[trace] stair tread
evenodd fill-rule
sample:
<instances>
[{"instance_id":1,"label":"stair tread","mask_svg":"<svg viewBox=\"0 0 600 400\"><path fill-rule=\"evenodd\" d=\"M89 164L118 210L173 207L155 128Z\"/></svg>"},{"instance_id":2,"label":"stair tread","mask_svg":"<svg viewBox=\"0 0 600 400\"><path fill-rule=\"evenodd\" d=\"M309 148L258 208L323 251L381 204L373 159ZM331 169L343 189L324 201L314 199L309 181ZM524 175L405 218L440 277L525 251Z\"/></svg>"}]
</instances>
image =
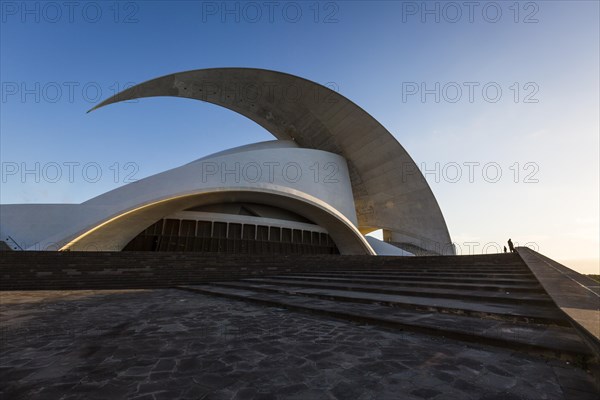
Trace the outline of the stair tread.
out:
<instances>
[{"instance_id":1,"label":"stair tread","mask_svg":"<svg viewBox=\"0 0 600 400\"><path fill-rule=\"evenodd\" d=\"M288 274L284 275L278 275L272 276L272 278L323 281L350 282L371 282L375 284L379 284L382 282L397 284L401 285L405 284L442 285L460 287L471 287L475 288L480 287L494 287L500 290L512 290L522 289L541 290L541 286L537 283L529 285L515 285L499 284L492 282L483 284L479 283L445 282L433 282L429 280L411 281L405 281L398 279L374 280L351 278L329 277L319 277L308 274L303 275L293 274Z\"/></svg>"},{"instance_id":2,"label":"stair tread","mask_svg":"<svg viewBox=\"0 0 600 400\"><path fill-rule=\"evenodd\" d=\"M240 289L281 291L292 295L299 294L307 296L327 296L338 300L360 302L364 301L386 303L399 306L406 305L417 307L428 307L448 311L463 311L473 314L489 314L498 317L502 317L535 319L541 321L567 324L559 309L547 307L530 305L528 306L497 303L489 303L452 299L446 299L376 293L342 290L327 288L320 289L284 286L268 284L254 284L256 283L240 282L215 282L214 284L240 288Z\"/></svg>"},{"instance_id":3,"label":"stair tread","mask_svg":"<svg viewBox=\"0 0 600 400\"><path fill-rule=\"evenodd\" d=\"M217 287L210 285L185 285L180 288L211 295L219 295L284 307L303 310L375 323L390 324L406 329L420 328L443 335L453 334L469 338L480 337L511 346L517 344L556 351L578 354L591 355L590 351L581 341L579 337L572 328L543 325L516 323L463 316L393 308L373 304L349 303L299 296L292 296L276 293L263 293L246 289Z\"/></svg>"},{"instance_id":4,"label":"stair tread","mask_svg":"<svg viewBox=\"0 0 600 400\"><path fill-rule=\"evenodd\" d=\"M522 278L531 279L535 278L531 273L525 272L477 272L467 271L463 272L437 271L413 271L395 270L391 271L373 270L370 271L366 270L333 270L329 271L310 272L313 274L318 275L348 275L365 274L377 276L420 276L437 276L460 277L462 278L471 276L474 277L483 277L520 279Z\"/></svg>"},{"instance_id":5,"label":"stair tread","mask_svg":"<svg viewBox=\"0 0 600 400\"><path fill-rule=\"evenodd\" d=\"M389 292L389 294L397 294L410 293L426 295L438 295L439 297L450 296L464 296L483 299L487 298L492 300L518 302L521 301L552 302L551 298L547 295L542 293L512 293L509 291L488 291L472 289L467 290L451 289L426 288L412 287L400 287L396 285L345 283L307 281L278 279L267 277L265 278L252 278L242 279L246 281L286 285L293 285L309 287L321 287L325 288L329 287L338 289L381 292Z\"/></svg>"},{"instance_id":6,"label":"stair tread","mask_svg":"<svg viewBox=\"0 0 600 400\"><path fill-rule=\"evenodd\" d=\"M403 276L391 275L363 274L340 274L321 272L322 273L298 274L299 273L288 274L291 276L301 277L306 276L329 277L333 278L342 277L347 277L380 280L389 279L404 280L408 281L413 280L421 280L425 277L428 281L443 282L455 282L478 283L497 283L514 284L518 285L523 284L538 284L537 280L532 277L529 279L509 279L465 277L436 277L424 276L420 274L408 275Z\"/></svg>"}]
</instances>

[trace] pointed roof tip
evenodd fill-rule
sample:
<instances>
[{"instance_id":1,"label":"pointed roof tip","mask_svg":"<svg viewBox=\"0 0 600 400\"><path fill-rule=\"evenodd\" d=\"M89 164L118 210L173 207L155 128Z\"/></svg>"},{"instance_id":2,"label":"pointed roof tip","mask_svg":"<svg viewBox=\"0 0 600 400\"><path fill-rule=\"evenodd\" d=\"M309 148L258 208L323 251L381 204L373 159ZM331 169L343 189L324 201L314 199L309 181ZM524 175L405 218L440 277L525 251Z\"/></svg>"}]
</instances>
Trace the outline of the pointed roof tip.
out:
<instances>
[{"instance_id":1,"label":"pointed roof tip","mask_svg":"<svg viewBox=\"0 0 600 400\"><path fill-rule=\"evenodd\" d=\"M101 101L88 110L86 113L87 114L105 106L123 101L128 100L128 98L124 97L123 96L123 92L121 92L114 95Z\"/></svg>"},{"instance_id":2,"label":"pointed roof tip","mask_svg":"<svg viewBox=\"0 0 600 400\"><path fill-rule=\"evenodd\" d=\"M102 101L94 106L88 110L87 109L86 114L88 114L100 108L105 105L106 101Z\"/></svg>"}]
</instances>

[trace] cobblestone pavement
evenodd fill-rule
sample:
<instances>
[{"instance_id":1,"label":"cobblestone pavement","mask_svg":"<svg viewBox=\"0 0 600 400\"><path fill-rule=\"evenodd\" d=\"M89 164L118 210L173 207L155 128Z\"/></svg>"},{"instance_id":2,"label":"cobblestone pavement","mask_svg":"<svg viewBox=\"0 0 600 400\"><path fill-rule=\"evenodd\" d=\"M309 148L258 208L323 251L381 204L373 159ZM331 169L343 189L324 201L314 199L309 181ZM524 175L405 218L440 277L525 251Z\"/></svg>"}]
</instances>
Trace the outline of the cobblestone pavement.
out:
<instances>
[{"instance_id":1,"label":"cobblestone pavement","mask_svg":"<svg viewBox=\"0 0 600 400\"><path fill-rule=\"evenodd\" d=\"M173 289L169 290L1 292L0 316L1 320L0 395L1 399L300 399L304 400L325 399L560 399L576 394L581 399L591 397L591 379L584 371L569 365L486 346L468 346L461 342L355 324L269 307L263 307Z\"/></svg>"}]
</instances>

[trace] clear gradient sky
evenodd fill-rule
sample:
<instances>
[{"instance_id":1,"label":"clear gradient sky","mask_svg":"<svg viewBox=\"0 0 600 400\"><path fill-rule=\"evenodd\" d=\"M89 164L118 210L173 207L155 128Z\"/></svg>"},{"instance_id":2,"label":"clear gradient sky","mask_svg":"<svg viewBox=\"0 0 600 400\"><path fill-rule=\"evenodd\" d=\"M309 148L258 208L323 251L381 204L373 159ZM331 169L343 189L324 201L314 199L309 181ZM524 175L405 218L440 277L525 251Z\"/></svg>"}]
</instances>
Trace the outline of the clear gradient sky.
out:
<instances>
[{"instance_id":1,"label":"clear gradient sky","mask_svg":"<svg viewBox=\"0 0 600 400\"><path fill-rule=\"evenodd\" d=\"M442 209L452 237L461 254L492 252L510 237L519 244L529 243L541 252L583 273L599 273L599 24L599 1L467 2L366 2L356 1L240 2L164 1L28 2L0 1L0 77L2 92L0 119L2 176L0 199L2 203L77 203L124 184L129 173L136 180L230 147L272 139L270 134L244 117L209 104L182 99L157 98L116 105L86 115L94 104L128 85L171 73L194 69L231 66L254 67L283 71L331 86L369 112L393 134L423 170Z\"/></svg>"}]
</instances>

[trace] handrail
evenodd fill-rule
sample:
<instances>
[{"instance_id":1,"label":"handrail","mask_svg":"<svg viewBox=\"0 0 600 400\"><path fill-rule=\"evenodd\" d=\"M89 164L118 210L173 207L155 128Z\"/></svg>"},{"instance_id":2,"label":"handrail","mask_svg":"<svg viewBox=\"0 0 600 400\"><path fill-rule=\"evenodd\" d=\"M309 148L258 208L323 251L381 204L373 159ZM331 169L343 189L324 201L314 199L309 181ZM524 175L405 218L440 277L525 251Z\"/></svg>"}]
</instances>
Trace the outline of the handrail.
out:
<instances>
[{"instance_id":1,"label":"handrail","mask_svg":"<svg viewBox=\"0 0 600 400\"><path fill-rule=\"evenodd\" d=\"M7 236L6 240L11 240L14 244L15 245L22 251L24 251L24 250L10 235L8 236Z\"/></svg>"}]
</instances>

